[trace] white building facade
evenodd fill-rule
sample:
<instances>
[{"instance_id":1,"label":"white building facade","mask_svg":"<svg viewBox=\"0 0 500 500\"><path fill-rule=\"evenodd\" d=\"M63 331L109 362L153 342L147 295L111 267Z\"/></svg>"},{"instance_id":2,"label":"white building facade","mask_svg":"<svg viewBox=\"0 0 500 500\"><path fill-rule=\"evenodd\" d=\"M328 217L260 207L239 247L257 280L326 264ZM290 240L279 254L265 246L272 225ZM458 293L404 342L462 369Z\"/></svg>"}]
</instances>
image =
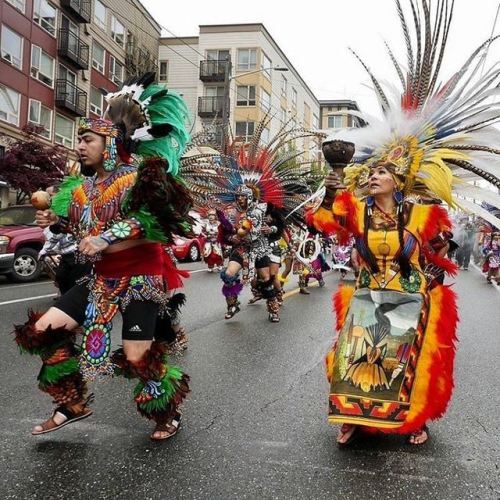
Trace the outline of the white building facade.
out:
<instances>
[{"instance_id":1,"label":"white building facade","mask_svg":"<svg viewBox=\"0 0 500 500\"><path fill-rule=\"evenodd\" d=\"M199 37L173 38L161 38L159 53L160 75L165 70L162 81L171 89L182 93L189 107L194 132L200 130L204 124L210 125L222 120L223 108L228 104L228 124L233 134L243 140L251 136L257 124L268 114L272 117L269 127L262 134L263 142L275 135L284 123L311 128L320 128L320 105L318 100L289 60L262 24L240 24L200 26ZM298 148L316 149L309 139L303 145L297 144Z\"/></svg>"}]
</instances>

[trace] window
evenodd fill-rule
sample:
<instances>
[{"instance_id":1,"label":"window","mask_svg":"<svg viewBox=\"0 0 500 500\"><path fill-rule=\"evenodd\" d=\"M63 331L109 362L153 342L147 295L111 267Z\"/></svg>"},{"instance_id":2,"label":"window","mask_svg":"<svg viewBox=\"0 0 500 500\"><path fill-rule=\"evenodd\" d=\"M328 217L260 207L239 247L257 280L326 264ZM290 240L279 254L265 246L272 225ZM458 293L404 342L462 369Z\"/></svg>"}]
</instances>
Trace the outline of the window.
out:
<instances>
[{"instance_id":1,"label":"window","mask_svg":"<svg viewBox=\"0 0 500 500\"><path fill-rule=\"evenodd\" d=\"M25 11L25 0L7 0L8 4L9 3L24 13Z\"/></svg>"},{"instance_id":2,"label":"window","mask_svg":"<svg viewBox=\"0 0 500 500\"><path fill-rule=\"evenodd\" d=\"M319 117L315 114L313 114L313 124L312 122L313 129L319 129Z\"/></svg>"},{"instance_id":3,"label":"window","mask_svg":"<svg viewBox=\"0 0 500 500\"><path fill-rule=\"evenodd\" d=\"M207 59L209 60L213 60L217 61L222 60L229 61L230 59L230 51L228 50L211 49L206 51Z\"/></svg>"},{"instance_id":4,"label":"window","mask_svg":"<svg viewBox=\"0 0 500 500\"><path fill-rule=\"evenodd\" d=\"M40 101L29 99L29 111L28 122L32 124L45 127L39 134L41 136L51 140L52 136L52 110L42 105Z\"/></svg>"},{"instance_id":5,"label":"window","mask_svg":"<svg viewBox=\"0 0 500 500\"><path fill-rule=\"evenodd\" d=\"M343 126L343 116L341 115L334 115L332 116L328 116L328 128L342 128Z\"/></svg>"},{"instance_id":6,"label":"window","mask_svg":"<svg viewBox=\"0 0 500 500\"><path fill-rule=\"evenodd\" d=\"M40 47L32 44L31 65L31 76L51 87L53 87L54 79L54 59L43 51Z\"/></svg>"},{"instance_id":7,"label":"window","mask_svg":"<svg viewBox=\"0 0 500 500\"><path fill-rule=\"evenodd\" d=\"M103 115L103 94L99 90L92 86L90 92L90 111L95 114L99 116Z\"/></svg>"},{"instance_id":8,"label":"window","mask_svg":"<svg viewBox=\"0 0 500 500\"><path fill-rule=\"evenodd\" d=\"M249 142L254 132L254 128L255 124L254 122L236 122L236 137L244 142Z\"/></svg>"},{"instance_id":9,"label":"window","mask_svg":"<svg viewBox=\"0 0 500 500\"><path fill-rule=\"evenodd\" d=\"M1 48L1 57L12 65L22 70L23 39L23 38L6 26L2 24L1 31L1 40L0 44Z\"/></svg>"},{"instance_id":10,"label":"window","mask_svg":"<svg viewBox=\"0 0 500 500\"><path fill-rule=\"evenodd\" d=\"M95 41L93 42L92 57L92 67L98 71L104 74L105 54L105 49Z\"/></svg>"},{"instance_id":11,"label":"window","mask_svg":"<svg viewBox=\"0 0 500 500\"><path fill-rule=\"evenodd\" d=\"M292 105L295 109L297 106L297 91L296 89L292 87Z\"/></svg>"},{"instance_id":12,"label":"window","mask_svg":"<svg viewBox=\"0 0 500 500\"><path fill-rule=\"evenodd\" d=\"M74 85L78 84L77 83L76 73L75 73L71 71L61 64L59 64L58 71L58 78L69 82Z\"/></svg>"},{"instance_id":13,"label":"window","mask_svg":"<svg viewBox=\"0 0 500 500\"><path fill-rule=\"evenodd\" d=\"M262 58L261 65L262 73L269 79L271 79L271 74L272 62L264 52L262 52Z\"/></svg>"},{"instance_id":14,"label":"window","mask_svg":"<svg viewBox=\"0 0 500 500\"><path fill-rule=\"evenodd\" d=\"M288 83L287 79L282 74L282 76L281 95L286 98L287 97Z\"/></svg>"},{"instance_id":15,"label":"window","mask_svg":"<svg viewBox=\"0 0 500 500\"><path fill-rule=\"evenodd\" d=\"M261 98L260 103L262 110L266 111L266 112L270 110L271 106L271 96L268 92L263 89L262 88L261 94Z\"/></svg>"},{"instance_id":16,"label":"window","mask_svg":"<svg viewBox=\"0 0 500 500\"><path fill-rule=\"evenodd\" d=\"M125 29L124 27L118 20L115 16L111 16L111 35L115 42L122 46L124 45L125 37Z\"/></svg>"},{"instance_id":17,"label":"window","mask_svg":"<svg viewBox=\"0 0 500 500\"><path fill-rule=\"evenodd\" d=\"M159 81L162 82L168 82L168 61L164 60L159 62L159 70L160 68L159 75Z\"/></svg>"},{"instance_id":18,"label":"window","mask_svg":"<svg viewBox=\"0 0 500 500\"><path fill-rule=\"evenodd\" d=\"M74 121L66 118L56 113L55 126L55 142L72 150L74 146Z\"/></svg>"},{"instance_id":19,"label":"window","mask_svg":"<svg viewBox=\"0 0 500 500\"><path fill-rule=\"evenodd\" d=\"M257 66L256 63L256 49L238 49L237 69L239 71L244 71L255 70Z\"/></svg>"},{"instance_id":20,"label":"window","mask_svg":"<svg viewBox=\"0 0 500 500\"><path fill-rule=\"evenodd\" d=\"M122 83L123 79L123 65L116 60L113 56L110 56L109 79L119 86Z\"/></svg>"},{"instance_id":21,"label":"window","mask_svg":"<svg viewBox=\"0 0 500 500\"><path fill-rule=\"evenodd\" d=\"M1 84L0 85L0 119L9 123L19 126L20 94L14 90L11 89Z\"/></svg>"},{"instance_id":22,"label":"window","mask_svg":"<svg viewBox=\"0 0 500 500\"><path fill-rule=\"evenodd\" d=\"M46 0L34 0L34 10L33 19L35 23L36 23L53 36L55 36L56 28L57 9L50 3Z\"/></svg>"},{"instance_id":23,"label":"window","mask_svg":"<svg viewBox=\"0 0 500 500\"><path fill-rule=\"evenodd\" d=\"M256 90L255 86L237 86L237 106L255 106L256 102Z\"/></svg>"},{"instance_id":24,"label":"window","mask_svg":"<svg viewBox=\"0 0 500 500\"><path fill-rule=\"evenodd\" d=\"M224 87L220 86L209 86L205 88L205 94L203 94L207 97L224 97Z\"/></svg>"},{"instance_id":25,"label":"window","mask_svg":"<svg viewBox=\"0 0 500 500\"><path fill-rule=\"evenodd\" d=\"M94 21L96 25L100 28L104 30L106 30L106 8L104 4L98 0L95 0L94 7Z\"/></svg>"}]
</instances>

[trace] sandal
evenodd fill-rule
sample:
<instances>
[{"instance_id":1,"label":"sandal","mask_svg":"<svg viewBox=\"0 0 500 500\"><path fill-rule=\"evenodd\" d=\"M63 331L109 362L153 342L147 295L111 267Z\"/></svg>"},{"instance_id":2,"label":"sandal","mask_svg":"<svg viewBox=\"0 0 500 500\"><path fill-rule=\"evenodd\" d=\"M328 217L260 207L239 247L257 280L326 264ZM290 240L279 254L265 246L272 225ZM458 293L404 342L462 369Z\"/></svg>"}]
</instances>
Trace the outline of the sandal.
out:
<instances>
[{"instance_id":1,"label":"sandal","mask_svg":"<svg viewBox=\"0 0 500 500\"><path fill-rule=\"evenodd\" d=\"M359 435L359 426L352 424L343 424L340 429L339 433L337 437L337 444L340 446L346 446L352 443ZM344 441L340 441L340 439L346 437L348 438Z\"/></svg>"},{"instance_id":2,"label":"sandal","mask_svg":"<svg viewBox=\"0 0 500 500\"><path fill-rule=\"evenodd\" d=\"M225 319L230 319L236 314L241 311L240 310L239 305L234 305L229 307L225 315Z\"/></svg>"},{"instance_id":3,"label":"sandal","mask_svg":"<svg viewBox=\"0 0 500 500\"><path fill-rule=\"evenodd\" d=\"M280 318L278 314L276 313L270 313L269 316L269 321L273 323L278 323L280 322Z\"/></svg>"},{"instance_id":4,"label":"sandal","mask_svg":"<svg viewBox=\"0 0 500 500\"><path fill-rule=\"evenodd\" d=\"M31 435L40 435L56 431L67 425L89 417L93 414L93 410L86 406L88 404L88 400L84 402L84 408L79 412L75 412L69 408L62 406L57 407L54 411L51 417L37 427L42 427L41 431L33 430ZM53 418L57 416L64 417L65 420L58 424Z\"/></svg>"},{"instance_id":5,"label":"sandal","mask_svg":"<svg viewBox=\"0 0 500 500\"><path fill-rule=\"evenodd\" d=\"M407 440L408 444L415 446L419 446L425 444L428 440L430 435L428 427L425 425L420 429L411 433ZM418 439L424 436L425 434L425 439L422 441L417 442Z\"/></svg>"},{"instance_id":6,"label":"sandal","mask_svg":"<svg viewBox=\"0 0 500 500\"><path fill-rule=\"evenodd\" d=\"M181 420L182 415L178 412L176 412L175 416L171 417L167 422L163 423L157 422L155 428L153 432L150 436L150 439L154 441L159 441L168 439L174 436L178 431L180 426ZM159 437L154 436L157 433L166 434Z\"/></svg>"},{"instance_id":7,"label":"sandal","mask_svg":"<svg viewBox=\"0 0 500 500\"><path fill-rule=\"evenodd\" d=\"M248 304L253 304L262 299L262 296L255 296L249 300Z\"/></svg>"}]
</instances>

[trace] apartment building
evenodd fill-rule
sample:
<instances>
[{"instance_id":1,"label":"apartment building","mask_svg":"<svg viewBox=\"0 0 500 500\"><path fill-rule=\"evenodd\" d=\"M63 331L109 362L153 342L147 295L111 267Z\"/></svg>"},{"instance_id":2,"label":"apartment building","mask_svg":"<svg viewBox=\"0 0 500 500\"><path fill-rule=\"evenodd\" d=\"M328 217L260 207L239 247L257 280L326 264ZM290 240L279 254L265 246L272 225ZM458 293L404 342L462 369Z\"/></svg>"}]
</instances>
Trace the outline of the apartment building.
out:
<instances>
[{"instance_id":1,"label":"apartment building","mask_svg":"<svg viewBox=\"0 0 500 500\"><path fill-rule=\"evenodd\" d=\"M320 128L320 103L289 59L272 37L263 24L232 24L228 25L200 25L198 36L179 38L161 38L160 43L159 59L161 80L171 88L183 94L190 111L193 130L198 131L205 125L217 124L220 133L224 111L227 107L228 124L235 135L245 141L252 135L258 122L268 114L272 116L270 126L262 133L264 142L277 133L283 123L311 128ZM307 139L303 147L309 149L314 147Z\"/></svg>"},{"instance_id":2,"label":"apartment building","mask_svg":"<svg viewBox=\"0 0 500 500\"><path fill-rule=\"evenodd\" d=\"M326 131L338 129L364 126L364 121L358 117L348 114L348 111L360 111L360 110L356 101L348 100L320 100L320 128Z\"/></svg>"},{"instance_id":3,"label":"apartment building","mask_svg":"<svg viewBox=\"0 0 500 500\"><path fill-rule=\"evenodd\" d=\"M0 5L0 131L10 137L19 137L21 128L30 123L43 125L45 129L40 136L40 140L48 144L59 144L69 149L70 157L74 155L76 121L79 117L89 115L97 118L104 110L103 91L116 91L126 77L148 70L156 70L161 28L138 0L1 0Z\"/></svg>"}]
</instances>

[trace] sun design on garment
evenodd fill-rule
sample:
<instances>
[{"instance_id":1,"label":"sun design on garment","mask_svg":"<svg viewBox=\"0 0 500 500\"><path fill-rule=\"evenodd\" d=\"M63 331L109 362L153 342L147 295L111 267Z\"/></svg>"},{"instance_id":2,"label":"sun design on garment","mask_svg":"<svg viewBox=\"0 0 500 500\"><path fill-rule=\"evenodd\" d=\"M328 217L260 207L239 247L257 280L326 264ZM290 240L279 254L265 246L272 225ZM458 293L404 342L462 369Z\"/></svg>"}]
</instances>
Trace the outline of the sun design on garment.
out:
<instances>
[{"instance_id":1,"label":"sun design on garment","mask_svg":"<svg viewBox=\"0 0 500 500\"><path fill-rule=\"evenodd\" d=\"M421 278L418 272L413 268L408 278L405 278L401 275L399 279L401 285L406 292L413 293L419 291L421 286L422 282Z\"/></svg>"},{"instance_id":2,"label":"sun design on garment","mask_svg":"<svg viewBox=\"0 0 500 500\"><path fill-rule=\"evenodd\" d=\"M92 323L85 328L83 343L84 347L84 354L86 361L93 365L97 365L100 364L108 357L110 349L110 336L111 328L109 323L105 324Z\"/></svg>"},{"instance_id":3,"label":"sun design on garment","mask_svg":"<svg viewBox=\"0 0 500 500\"><path fill-rule=\"evenodd\" d=\"M121 221L114 224L111 229L112 234L116 237L121 239L125 239L126 238L131 234L132 228L130 224L126 222L122 221Z\"/></svg>"}]
</instances>

